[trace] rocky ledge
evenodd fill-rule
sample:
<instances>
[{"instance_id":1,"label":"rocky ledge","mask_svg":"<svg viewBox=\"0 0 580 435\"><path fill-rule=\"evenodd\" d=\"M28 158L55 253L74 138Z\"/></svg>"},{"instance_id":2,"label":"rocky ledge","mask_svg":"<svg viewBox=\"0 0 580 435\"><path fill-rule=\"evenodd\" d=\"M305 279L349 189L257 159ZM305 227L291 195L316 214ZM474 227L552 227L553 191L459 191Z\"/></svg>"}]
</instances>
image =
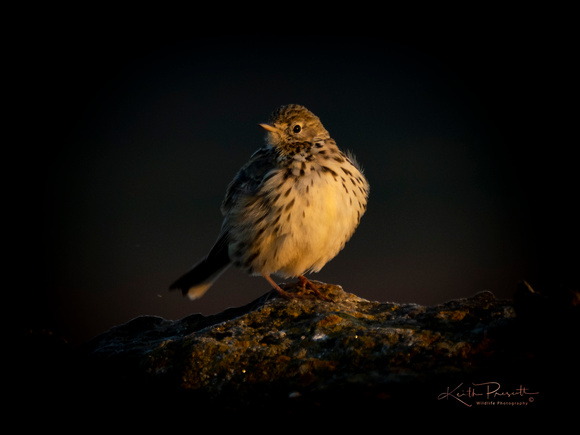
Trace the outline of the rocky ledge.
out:
<instances>
[{"instance_id":1,"label":"rocky ledge","mask_svg":"<svg viewBox=\"0 0 580 435\"><path fill-rule=\"evenodd\" d=\"M83 381L74 383L80 391L95 391L125 401L129 397L142 403L182 406L204 412L218 408L229 412L272 409L286 414L331 409L365 410L425 406L444 409L483 408L474 401L482 399L522 402L522 407L539 409L561 399L558 383L574 372L578 358L573 343L578 333L578 292L566 292L563 298L547 298L522 282L514 300L497 300L490 291L435 306L372 302L356 296L335 285L324 285L321 292L333 302L310 299L282 300L271 292L243 307L229 309L217 315L204 316L197 313L176 321L150 316L139 317L106 332L83 346L77 368L84 372L76 376ZM486 396L495 388L494 396Z\"/></svg>"}]
</instances>

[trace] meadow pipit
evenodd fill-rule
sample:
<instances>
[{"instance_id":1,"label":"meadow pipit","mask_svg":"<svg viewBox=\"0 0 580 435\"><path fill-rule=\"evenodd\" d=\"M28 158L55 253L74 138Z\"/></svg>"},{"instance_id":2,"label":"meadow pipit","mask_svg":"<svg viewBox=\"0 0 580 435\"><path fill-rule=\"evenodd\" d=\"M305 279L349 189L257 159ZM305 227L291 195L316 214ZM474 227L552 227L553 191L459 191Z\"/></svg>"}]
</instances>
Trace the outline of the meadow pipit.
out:
<instances>
[{"instance_id":1,"label":"meadow pipit","mask_svg":"<svg viewBox=\"0 0 580 435\"><path fill-rule=\"evenodd\" d=\"M317 116L301 105L285 105L273 112L270 124L259 124L267 131L266 146L256 151L238 173L228 187L221 208L224 218L220 234L211 251L188 272L171 285L170 289L180 289L192 299L201 297L229 265L233 264L252 275L262 275L283 298L290 299L312 293L320 299L326 299L318 290L318 286L303 276L307 272L317 272L340 252L353 234L366 209L369 185L353 156L342 153ZM304 290L298 294L284 291L271 277L272 273L286 278L298 277Z\"/></svg>"}]
</instances>

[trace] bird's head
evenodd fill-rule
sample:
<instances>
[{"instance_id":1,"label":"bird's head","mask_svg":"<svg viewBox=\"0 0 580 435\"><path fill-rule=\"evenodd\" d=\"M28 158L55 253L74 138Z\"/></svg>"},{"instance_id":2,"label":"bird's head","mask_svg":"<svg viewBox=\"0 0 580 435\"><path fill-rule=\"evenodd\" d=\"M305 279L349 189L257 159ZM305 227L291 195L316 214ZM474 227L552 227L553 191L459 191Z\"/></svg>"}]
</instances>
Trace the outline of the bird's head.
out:
<instances>
[{"instance_id":1,"label":"bird's head","mask_svg":"<svg viewBox=\"0 0 580 435\"><path fill-rule=\"evenodd\" d=\"M272 113L270 122L266 124L260 124L268 133L266 140L269 145L276 148L283 153L288 150L295 149L297 143L312 143L330 138L329 134L322 124L319 118L303 106L291 104L281 107Z\"/></svg>"}]
</instances>

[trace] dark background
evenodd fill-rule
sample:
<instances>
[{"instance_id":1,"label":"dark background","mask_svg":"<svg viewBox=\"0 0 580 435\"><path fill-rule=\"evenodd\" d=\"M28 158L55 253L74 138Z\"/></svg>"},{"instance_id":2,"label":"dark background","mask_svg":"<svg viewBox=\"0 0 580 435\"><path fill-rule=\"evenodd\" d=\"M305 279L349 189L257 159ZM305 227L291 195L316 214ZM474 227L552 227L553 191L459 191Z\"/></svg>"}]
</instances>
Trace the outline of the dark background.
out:
<instances>
[{"instance_id":1,"label":"dark background","mask_svg":"<svg viewBox=\"0 0 580 435\"><path fill-rule=\"evenodd\" d=\"M22 154L23 176L34 181L21 202L25 217L32 219L25 232L35 235L18 258L25 269L18 303L27 327L47 329L75 344L141 314L176 319L197 312L208 314L247 303L270 289L266 281L231 268L200 301L191 302L166 288L209 250L222 225L219 207L227 185L252 152L263 144L264 133L256 124L267 121L271 111L282 104L301 103L318 115L340 147L354 151L372 185L368 211L347 247L313 279L339 284L346 290L369 300L434 304L489 289L502 298L511 297L519 280L525 279L540 289L576 284L577 224L576 136L569 136L569 125L576 125L570 105L571 52L566 28L556 33L541 26L513 24L503 27L466 28L443 36L435 32L356 36L318 35L299 33L207 36L146 26L132 29L77 25L55 27L34 40L16 86L25 100Z\"/></svg>"}]
</instances>

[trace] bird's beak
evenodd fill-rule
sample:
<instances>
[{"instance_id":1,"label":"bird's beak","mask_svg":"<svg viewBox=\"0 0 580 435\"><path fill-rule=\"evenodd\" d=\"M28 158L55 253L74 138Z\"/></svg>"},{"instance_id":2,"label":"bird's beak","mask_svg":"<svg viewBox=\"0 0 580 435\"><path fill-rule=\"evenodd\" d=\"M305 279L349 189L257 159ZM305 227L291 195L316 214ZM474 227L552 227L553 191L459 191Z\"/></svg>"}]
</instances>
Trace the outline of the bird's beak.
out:
<instances>
[{"instance_id":1,"label":"bird's beak","mask_svg":"<svg viewBox=\"0 0 580 435\"><path fill-rule=\"evenodd\" d=\"M272 132L276 132L279 133L280 131L280 130L273 126L268 124L259 124L261 127L267 130Z\"/></svg>"}]
</instances>

